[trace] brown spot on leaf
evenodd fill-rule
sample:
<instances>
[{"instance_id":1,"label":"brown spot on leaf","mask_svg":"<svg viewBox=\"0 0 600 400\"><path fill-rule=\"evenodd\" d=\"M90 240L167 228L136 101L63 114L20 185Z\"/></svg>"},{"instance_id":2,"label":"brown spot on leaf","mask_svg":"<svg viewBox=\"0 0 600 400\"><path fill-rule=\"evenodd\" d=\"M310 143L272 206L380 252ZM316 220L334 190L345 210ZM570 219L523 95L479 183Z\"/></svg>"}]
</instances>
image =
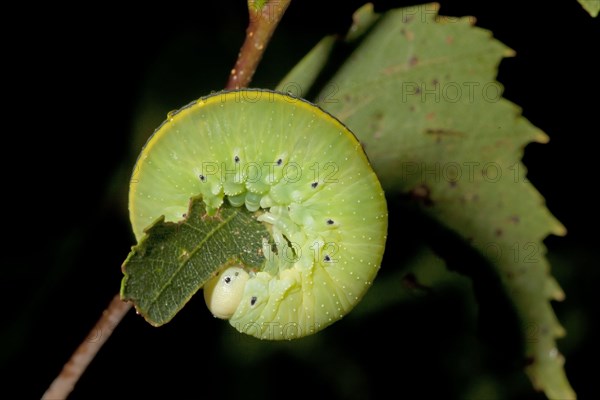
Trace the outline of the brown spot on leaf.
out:
<instances>
[{"instance_id":1,"label":"brown spot on leaf","mask_svg":"<svg viewBox=\"0 0 600 400\"><path fill-rule=\"evenodd\" d=\"M425 118L428 120L433 120L436 114L434 113L436 112L428 112L430 113L426 114Z\"/></svg>"},{"instance_id":2,"label":"brown spot on leaf","mask_svg":"<svg viewBox=\"0 0 600 400\"><path fill-rule=\"evenodd\" d=\"M499 228L498 228L494 231L494 235L497 237L501 237L503 234L503 230Z\"/></svg>"},{"instance_id":3,"label":"brown spot on leaf","mask_svg":"<svg viewBox=\"0 0 600 400\"><path fill-rule=\"evenodd\" d=\"M530 366L534 364L535 362L535 358L532 356L530 356L525 359L525 366Z\"/></svg>"},{"instance_id":4,"label":"brown spot on leaf","mask_svg":"<svg viewBox=\"0 0 600 400\"><path fill-rule=\"evenodd\" d=\"M432 290L431 288L422 284L418 281L416 276L411 272L409 273L402 277L401 281L403 286L408 289L415 292L421 292L428 295Z\"/></svg>"},{"instance_id":5,"label":"brown spot on leaf","mask_svg":"<svg viewBox=\"0 0 600 400\"><path fill-rule=\"evenodd\" d=\"M207 213L204 214L200 217L202 221L219 221L219 222L223 221L223 218L221 213L222 209L220 207L213 216L211 216Z\"/></svg>"},{"instance_id":6,"label":"brown spot on leaf","mask_svg":"<svg viewBox=\"0 0 600 400\"><path fill-rule=\"evenodd\" d=\"M426 206L432 206L433 202L430 196L431 194L430 188L426 184L422 184L413 188L410 192L411 198L421 203Z\"/></svg>"},{"instance_id":7,"label":"brown spot on leaf","mask_svg":"<svg viewBox=\"0 0 600 400\"><path fill-rule=\"evenodd\" d=\"M518 215L514 215L509 218L509 222L516 224L518 224L520 221L520 219Z\"/></svg>"},{"instance_id":8,"label":"brown spot on leaf","mask_svg":"<svg viewBox=\"0 0 600 400\"><path fill-rule=\"evenodd\" d=\"M373 132L373 139L377 139L381 138L382 134L383 131L382 126L383 113L379 111L374 114L373 115L373 120L370 127L372 132Z\"/></svg>"},{"instance_id":9,"label":"brown spot on leaf","mask_svg":"<svg viewBox=\"0 0 600 400\"><path fill-rule=\"evenodd\" d=\"M455 131L449 129L443 128L427 128L424 133L429 135L442 136L449 136L462 137L466 136L463 132Z\"/></svg>"},{"instance_id":10,"label":"brown spot on leaf","mask_svg":"<svg viewBox=\"0 0 600 400\"><path fill-rule=\"evenodd\" d=\"M453 36L447 36L445 40L445 41L447 44L451 44L455 41L454 40Z\"/></svg>"},{"instance_id":11,"label":"brown spot on leaf","mask_svg":"<svg viewBox=\"0 0 600 400\"><path fill-rule=\"evenodd\" d=\"M464 204L471 202L474 202L478 200L479 199L479 195L475 193L465 193L462 197L461 195L460 201L463 205Z\"/></svg>"},{"instance_id":12,"label":"brown spot on leaf","mask_svg":"<svg viewBox=\"0 0 600 400\"><path fill-rule=\"evenodd\" d=\"M414 56L413 56L409 59L408 64L411 67L413 67L417 65L419 61L418 57Z\"/></svg>"}]
</instances>

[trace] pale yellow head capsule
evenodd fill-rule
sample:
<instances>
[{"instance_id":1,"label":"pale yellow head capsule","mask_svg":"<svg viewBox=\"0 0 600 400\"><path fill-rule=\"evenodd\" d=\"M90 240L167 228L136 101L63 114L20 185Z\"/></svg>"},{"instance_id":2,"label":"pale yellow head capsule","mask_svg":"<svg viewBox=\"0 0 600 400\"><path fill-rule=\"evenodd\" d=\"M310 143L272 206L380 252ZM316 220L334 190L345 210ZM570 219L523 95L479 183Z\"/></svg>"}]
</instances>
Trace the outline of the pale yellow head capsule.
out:
<instances>
[{"instance_id":1,"label":"pale yellow head capsule","mask_svg":"<svg viewBox=\"0 0 600 400\"><path fill-rule=\"evenodd\" d=\"M249 274L242 268L237 266L227 268L209 281L204 286L204 297L208 308L215 317L223 319L229 319L235 312L241 301L245 286L249 278Z\"/></svg>"}]
</instances>

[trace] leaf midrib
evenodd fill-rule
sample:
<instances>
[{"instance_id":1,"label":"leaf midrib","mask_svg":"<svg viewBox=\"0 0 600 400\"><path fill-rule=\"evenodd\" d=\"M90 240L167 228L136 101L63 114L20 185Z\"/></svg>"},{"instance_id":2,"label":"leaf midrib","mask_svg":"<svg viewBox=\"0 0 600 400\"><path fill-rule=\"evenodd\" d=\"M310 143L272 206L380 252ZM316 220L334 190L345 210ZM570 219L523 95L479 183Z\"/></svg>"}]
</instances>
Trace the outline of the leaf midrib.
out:
<instances>
[{"instance_id":1,"label":"leaf midrib","mask_svg":"<svg viewBox=\"0 0 600 400\"><path fill-rule=\"evenodd\" d=\"M150 314L150 310L155 306L158 300L164 292L173 282L173 280L180 272L194 257L197 252L206 244L209 239L213 237L215 233L221 229L231 221L239 212L236 208L229 217L226 218L220 223L208 232L204 238L196 245L190 253L190 256L184 261L180 263L178 267L165 283L159 290L154 298L152 298L149 304L148 309L148 314ZM186 225L190 227L195 230L198 230L198 228L186 222L182 225Z\"/></svg>"}]
</instances>

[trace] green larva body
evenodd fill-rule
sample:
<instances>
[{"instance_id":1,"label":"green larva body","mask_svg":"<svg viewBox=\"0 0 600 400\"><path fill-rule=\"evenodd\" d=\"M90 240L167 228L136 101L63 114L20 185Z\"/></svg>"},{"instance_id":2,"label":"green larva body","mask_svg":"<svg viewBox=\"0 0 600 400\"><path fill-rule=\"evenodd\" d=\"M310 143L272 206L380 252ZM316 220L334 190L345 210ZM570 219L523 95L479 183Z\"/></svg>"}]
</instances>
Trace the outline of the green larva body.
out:
<instances>
[{"instance_id":1,"label":"green larva body","mask_svg":"<svg viewBox=\"0 0 600 400\"><path fill-rule=\"evenodd\" d=\"M132 177L129 203L132 226L139 241L145 228L163 214L167 221L180 221L186 211L191 197L202 194L209 213L216 213L224 201L261 213L258 219L267 225L273 241L262 246L266 264L260 271L250 271L238 307L228 321L239 331L261 338L275 340L296 338L316 332L342 317L357 304L375 277L381 262L387 234L387 208L383 191L359 142L343 124L313 104L284 94L261 90L242 90L216 93L192 103L169 116L149 140L139 158Z\"/></svg>"}]
</instances>

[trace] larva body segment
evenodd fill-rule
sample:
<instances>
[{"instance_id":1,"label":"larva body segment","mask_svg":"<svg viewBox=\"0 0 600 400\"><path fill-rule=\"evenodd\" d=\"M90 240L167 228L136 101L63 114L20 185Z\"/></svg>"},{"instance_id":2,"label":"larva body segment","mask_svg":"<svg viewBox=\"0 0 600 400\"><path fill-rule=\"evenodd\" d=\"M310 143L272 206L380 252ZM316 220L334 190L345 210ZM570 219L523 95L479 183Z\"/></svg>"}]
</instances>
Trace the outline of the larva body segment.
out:
<instances>
[{"instance_id":1,"label":"larva body segment","mask_svg":"<svg viewBox=\"0 0 600 400\"><path fill-rule=\"evenodd\" d=\"M383 191L360 144L351 132L336 119L311 103L283 94L262 90L240 90L217 93L194 102L173 114L156 130L139 157L132 179L129 202L131 219L136 237L140 240L144 228L163 214L167 221L179 221L187 209L190 198L201 193L209 213L215 213L224 201L260 214L258 220L266 224L273 238L263 246L265 261L260 271L250 271L238 306L229 321L239 331L261 338L274 340L291 339L313 333L339 319L352 309L362 297L375 277L382 259L387 231L387 207Z\"/></svg>"}]
</instances>

